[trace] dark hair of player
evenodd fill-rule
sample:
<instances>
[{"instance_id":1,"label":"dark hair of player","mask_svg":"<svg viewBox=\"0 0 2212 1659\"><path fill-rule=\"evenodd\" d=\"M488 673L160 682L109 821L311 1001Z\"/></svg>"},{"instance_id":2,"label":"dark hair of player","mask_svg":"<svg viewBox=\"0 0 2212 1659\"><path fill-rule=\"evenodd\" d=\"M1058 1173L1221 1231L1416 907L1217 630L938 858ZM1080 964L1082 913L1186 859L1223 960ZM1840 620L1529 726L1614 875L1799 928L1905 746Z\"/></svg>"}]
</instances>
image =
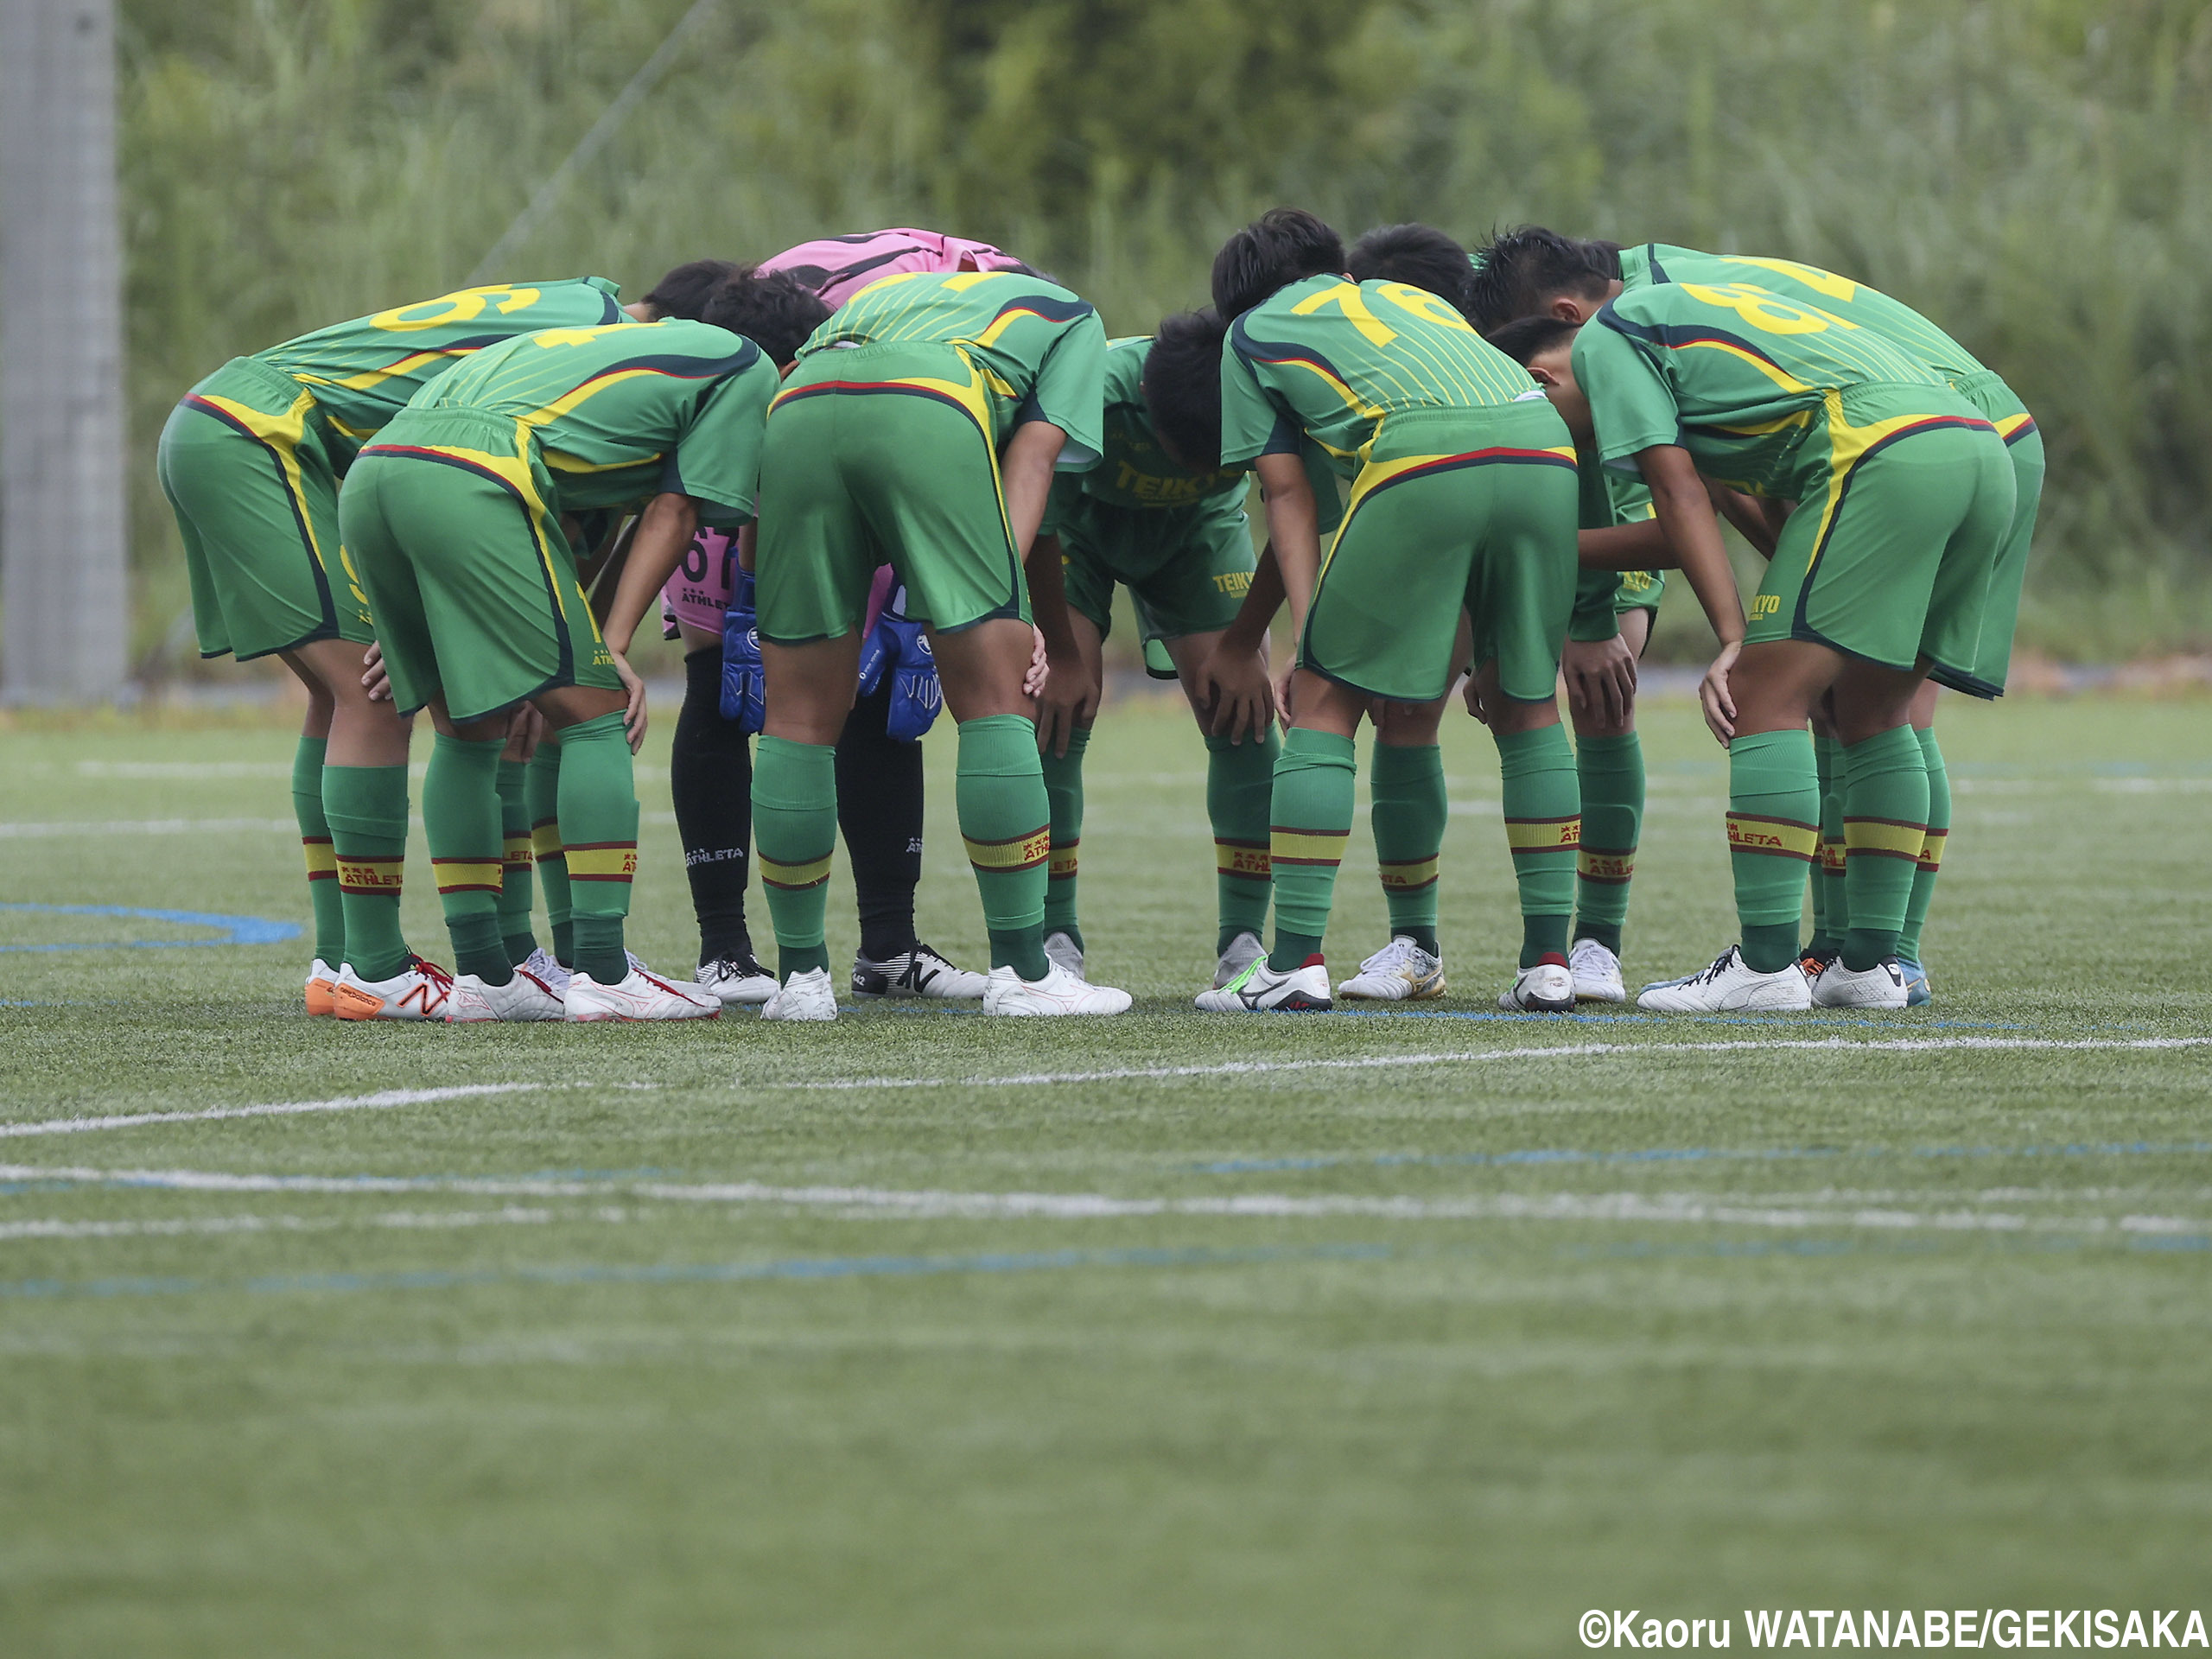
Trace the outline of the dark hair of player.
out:
<instances>
[{"instance_id":1,"label":"dark hair of player","mask_svg":"<svg viewBox=\"0 0 2212 1659\"><path fill-rule=\"evenodd\" d=\"M1565 342L1571 341L1581 325L1547 315L1525 315L1489 333L1485 338L1490 344L1523 366Z\"/></svg>"},{"instance_id":2,"label":"dark hair of player","mask_svg":"<svg viewBox=\"0 0 2212 1659\"><path fill-rule=\"evenodd\" d=\"M1516 319L1547 310L1554 298L1599 299L1620 276L1619 244L1603 240L1571 238L1541 227L1524 226L1494 234L1473 252L1478 265L1471 280L1469 316L1475 327L1488 332Z\"/></svg>"},{"instance_id":3,"label":"dark hair of player","mask_svg":"<svg viewBox=\"0 0 2212 1659\"><path fill-rule=\"evenodd\" d=\"M1319 274L1341 272L1346 268L1341 237L1320 219L1301 209L1274 208L1229 238L1217 254L1211 270L1211 296L1221 317L1232 321L1289 284Z\"/></svg>"},{"instance_id":4,"label":"dark hair of player","mask_svg":"<svg viewBox=\"0 0 2212 1659\"><path fill-rule=\"evenodd\" d=\"M706 302L719 285L747 268L729 260L699 259L679 265L668 271L643 300L661 317L673 317L691 321L701 320Z\"/></svg>"},{"instance_id":5,"label":"dark hair of player","mask_svg":"<svg viewBox=\"0 0 2212 1659\"><path fill-rule=\"evenodd\" d=\"M1433 226L1415 222L1375 228L1362 235L1350 249L1345 270L1357 281L1379 280L1405 283L1439 296L1465 314L1473 270L1466 251L1459 242Z\"/></svg>"},{"instance_id":6,"label":"dark hair of player","mask_svg":"<svg viewBox=\"0 0 2212 1659\"><path fill-rule=\"evenodd\" d=\"M790 271L761 272L750 266L739 266L714 290L705 303L699 320L740 334L757 344L779 368L791 363L808 337L831 315L832 308L805 283Z\"/></svg>"},{"instance_id":7,"label":"dark hair of player","mask_svg":"<svg viewBox=\"0 0 2212 1659\"><path fill-rule=\"evenodd\" d=\"M1219 467L1222 429L1221 361L1227 327L1212 307L1168 316L1162 321L1146 359L1141 379L1142 392L1155 432L1173 460L1195 471L1211 471Z\"/></svg>"}]
</instances>

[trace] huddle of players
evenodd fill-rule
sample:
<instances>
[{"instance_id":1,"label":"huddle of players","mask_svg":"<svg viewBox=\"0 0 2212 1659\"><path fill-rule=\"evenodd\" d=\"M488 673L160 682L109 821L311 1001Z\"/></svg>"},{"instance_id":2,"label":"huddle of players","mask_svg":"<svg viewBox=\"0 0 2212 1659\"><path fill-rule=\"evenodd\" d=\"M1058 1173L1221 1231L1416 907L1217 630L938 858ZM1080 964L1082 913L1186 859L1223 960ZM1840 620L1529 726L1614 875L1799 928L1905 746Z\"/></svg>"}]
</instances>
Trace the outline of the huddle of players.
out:
<instances>
[{"instance_id":1,"label":"huddle of players","mask_svg":"<svg viewBox=\"0 0 2212 1659\"><path fill-rule=\"evenodd\" d=\"M1110 346L1090 306L993 248L909 231L830 239L754 267L683 266L629 308L599 279L473 290L323 331L226 366L186 397L162 436L162 474L184 530L204 652L284 655L312 698L294 777L319 934L308 1006L355 1019L686 1019L753 1001L773 1020L836 1017L823 927L830 857L841 825L862 889L861 994L976 996L992 1014L1120 1013L1130 999L1087 979L1076 903L1083 772L1115 582L1130 588L1148 654L1181 681L1206 735L1221 927L1210 1010L1325 1009L1333 1000L1320 949L1353 810L1354 734L1373 721L1373 825L1394 938L1337 992L1386 1000L1442 993L1435 883L1446 810L1436 729L1456 682L1494 734L1524 927L1520 970L1501 1006L1548 1012L1624 996L1618 958L1644 780L1633 726L1634 670L1664 569L1682 569L1724 645L1701 690L1709 723L1731 749L1730 838L1744 938L1703 972L1645 989L1646 1007L1900 1007L1927 993L1914 957L1948 813L1923 677L1987 696L2000 689L2041 463L2031 423L1997 378L1897 302L1810 267L1513 232L1474 256L1423 226L1374 232L1350 251L1311 214L1277 209L1230 238L1214 264L1213 306ZM964 974L913 938L919 760L887 733L893 691L856 702L863 645L886 611L921 624L958 737L958 817L990 932L991 972ZM638 826L630 765L645 714L626 648L664 588L690 676L674 754L675 794L705 948L691 984L647 972L621 942ZM406 950L396 913L407 824L406 715L428 708L437 728L423 809L457 969L452 977ZM766 704L757 756L719 709L723 638L758 637ZM742 916L748 814L779 951L773 975L755 961ZM1748 623L1719 542L1716 505L1771 558ZM1270 683L1266 628L1287 601L1300 650L1293 673ZM1265 493L1268 550L1255 562L1241 505L1249 472ZM1800 961L1804 869L1816 861L1816 940ZM546 888L555 950L531 933L532 869ZM1554 692L1564 657L1580 748L1567 742ZM391 689L359 670L373 638Z\"/></svg>"}]
</instances>

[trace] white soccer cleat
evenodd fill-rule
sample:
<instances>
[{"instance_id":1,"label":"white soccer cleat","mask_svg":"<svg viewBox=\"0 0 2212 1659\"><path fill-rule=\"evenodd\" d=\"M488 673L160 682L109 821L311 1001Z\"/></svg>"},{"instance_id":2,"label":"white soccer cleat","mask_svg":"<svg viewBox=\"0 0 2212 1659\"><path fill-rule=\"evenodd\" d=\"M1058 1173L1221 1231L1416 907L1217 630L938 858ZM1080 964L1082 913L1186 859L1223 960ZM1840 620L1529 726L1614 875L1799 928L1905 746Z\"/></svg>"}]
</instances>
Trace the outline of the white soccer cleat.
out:
<instances>
[{"instance_id":1,"label":"white soccer cleat","mask_svg":"<svg viewBox=\"0 0 2212 1659\"><path fill-rule=\"evenodd\" d=\"M340 970L318 957L314 959L304 985L304 1002L306 1013L310 1016L330 1016L334 1014L334 990Z\"/></svg>"},{"instance_id":2,"label":"white soccer cleat","mask_svg":"<svg viewBox=\"0 0 2212 1659\"><path fill-rule=\"evenodd\" d=\"M912 998L969 1001L982 999L986 990L986 976L959 968L926 944L917 943L911 950L880 963L856 954L851 981L853 996L860 1000Z\"/></svg>"},{"instance_id":3,"label":"white soccer cleat","mask_svg":"<svg viewBox=\"0 0 2212 1659\"><path fill-rule=\"evenodd\" d=\"M1567 960L1577 1001L1619 1004L1627 999L1618 957L1598 940L1586 937L1574 942Z\"/></svg>"},{"instance_id":4,"label":"white soccer cleat","mask_svg":"<svg viewBox=\"0 0 2212 1659\"><path fill-rule=\"evenodd\" d=\"M1395 936L1383 949L1363 961L1357 972L1336 986L1337 994L1351 1001L1421 1001L1441 997L1447 989L1441 957L1429 954L1406 936Z\"/></svg>"},{"instance_id":5,"label":"white soccer cleat","mask_svg":"<svg viewBox=\"0 0 2212 1659\"><path fill-rule=\"evenodd\" d=\"M1810 1001L1818 1007L1880 1009L1902 1009L1909 1006L1909 988L1897 962L1893 958L1863 970L1850 970L1840 959L1827 967L1809 986Z\"/></svg>"},{"instance_id":6,"label":"white soccer cleat","mask_svg":"<svg viewBox=\"0 0 2212 1659\"><path fill-rule=\"evenodd\" d=\"M1201 993L1194 1001L1198 1010L1211 1012L1328 1012L1332 1007L1329 981L1324 959L1316 954L1291 973L1279 974L1270 969L1264 956L1255 959L1227 986Z\"/></svg>"},{"instance_id":7,"label":"white soccer cleat","mask_svg":"<svg viewBox=\"0 0 2212 1659\"><path fill-rule=\"evenodd\" d=\"M1520 1013L1564 1014L1573 1012L1577 1003L1573 976L1567 964L1554 957L1519 970L1513 986L1498 996L1498 1005L1502 1010Z\"/></svg>"},{"instance_id":8,"label":"white soccer cleat","mask_svg":"<svg viewBox=\"0 0 2212 1659\"><path fill-rule=\"evenodd\" d=\"M451 1023L559 1021L564 1018L564 999L526 969L516 969L506 985L492 986L475 975L455 976L446 1018Z\"/></svg>"},{"instance_id":9,"label":"white soccer cleat","mask_svg":"<svg viewBox=\"0 0 2212 1659\"><path fill-rule=\"evenodd\" d=\"M695 982L726 1006L760 1005L768 1001L779 988L774 976L748 952L738 957L720 958L701 965L695 973Z\"/></svg>"},{"instance_id":10,"label":"white soccer cleat","mask_svg":"<svg viewBox=\"0 0 2212 1659\"><path fill-rule=\"evenodd\" d=\"M1649 1011L1694 1013L1806 1010L1812 1005L1811 991L1796 961L1774 973L1757 973L1744 963L1739 946L1731 945L1711 966L1692 976L1647 985L1637 996L1637 1007Z\"/></svg>"},{"instance_id":11,"label":"white soccer cleat","mask_svg":"<svg viewBox=\"0 0 2212 1659\"><path fill-rule=\"evenodd\" d=\"M564 995L572 974L570 969L561 965L552 954L541 946L535 949L517 971L528 972L556 995Z\"/></svg>"},{"instance_id":12,"label":"white soccer cleat","mask_svg":"<svg viewBox=\"0 0 2212 1659\"><path fill-rule=\"evenodd\" d=\"M332 988L334 1012L340 1020L354 1020L445 1021L454 982L445 969L418 957L412 957L400 974L382 981L365 981L348 964L342 965Z\"/></svg>"},{"instance_id":13,"label":"white soccer cleat","mask_svg":"<svg viewBox=\"0 0 2212 1659\"><path fill-rule=\"evenodd\" d=\"M670 981L636 966L632 957L629 973L618 984L602 985L581 969L572 975L563 999L565 1020L571 1022L672 1020L717 1017L722 1009L719 1000L705 990Z\"/></svg>"},{"instance_id":14,"label":"white soccer cleat","mask_svg":"<svg viewBox=\"0 0 2212 1659\"><path fill-rule=\"evenodd\" d=\"M982 1009L986 1015L1028 1016L1077 1015L1112 1015L1127 1012L1133 1001L1128 992L1092 984L1071 974L1059 963L1052 963L1045 977L1036 982L1024 981L1010 964L995 968L989 974Z\"/></svg>"},{"instance_id":15,"label":"white soccer cleat","mask_svg":"<svg viewBox=\"0 0 2212 1659\"><path fill-rule=\"evenodd\" d=\"M1046 936L1042 947L1047 960L1078 981L1086 978L1084 952L1071 935L1064 931L1053 931Z\"/></svg>"},{"instance_id":16,"label":"white soccer cleat","mask_svg":"<svg viewBox=\"0 0 2212 1659\"><path fill-rule=\"evenodd\" d=\"M794 974L760 1007L760 1017L766 1020L797 1021L833 1021L838 1014L834 983L827 969L818 969Z\"/></svg>"},{"instance_id":17,"label":"white soccer cleat","mask_svg":"<svg viewBox=\"0 0 2212 1659\"><path fill-rule=\"evenodd\" d=\"M1236 978L1253 962L1264 957L1266 953L1262 942L1255 932L1246 931L1238 933L1219 956L1212 982L1212 988L1220 989Z\"/></svg>"}]
</instances>

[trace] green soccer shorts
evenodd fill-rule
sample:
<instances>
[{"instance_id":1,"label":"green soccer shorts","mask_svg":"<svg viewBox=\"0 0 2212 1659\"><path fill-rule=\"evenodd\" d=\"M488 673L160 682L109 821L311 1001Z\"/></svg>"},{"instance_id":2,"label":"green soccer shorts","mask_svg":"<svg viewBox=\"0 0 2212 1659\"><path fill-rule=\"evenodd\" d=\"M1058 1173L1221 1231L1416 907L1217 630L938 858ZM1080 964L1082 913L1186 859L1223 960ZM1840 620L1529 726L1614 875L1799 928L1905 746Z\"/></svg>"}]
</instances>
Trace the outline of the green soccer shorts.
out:
<instances>
[{"instance_id":1,"label":"green soccer shorts","mask_svg":"<svg viewBox=\"0 0 2212 1659\"><path fill-rule=\"evenodd\" d=\"M1656 613L1667 583L1665 571L1612 571L1599 569L1581 569L1579 577L1567 638L1576 642L1589 643L1608 641L1619 632L1619 617L1639 608Z\"/></svg>"},{"instance_id":2,"label":"green soccer shorts","mask_svg":"<svg viewBox=\"0 0 2212 1659\"><path fill-rule=\"evenodd\" d=\"M1990 420L2006 445L2015 479L2014 512L1992 574L1977 659L1969 677L1962 681L1942 671L1931 676L1948 685L1985 697L2001 695L2009 675L2010 658L2044 476L2045 459L2042 435L2025 407L1999 375L1986 372L1955 381L1954 389Z\"/></svg>"},{"instance_id":3,"label":"green soccer shorts","mask_svg":"<svg viewBox=\"0 0 2212 1659\"><path fill-rule=\"evenodd\" d=\"M1794 639L1819 643L1879 665L1908 672L1924 656L1955 684L1973 681L1993 569L2013 515L2014 474L2002 440L1966 404L1945 411L1946 398L1902 387L1846 425L1830 417L1831 478L1826 494L1803 500L1786 522L1763 585L1751 603L1746 644ZM1917 413L1897 409L1900 393L1920 404Z\"/></svg>"},{"instance_id":4,"label":"green soccer shorts","mask_svg":"<svg viewBox=\"0 0 2212 1659\"><path fill-rule=\"evenodd\" d=\"M552 688L573 684L620 690L621 683L577 579L574 556L553 510L550 480L522 423L466 410L404 410L355 461L340 497L340 517L348 557L368 594L397 709L408 715L442 697L452 719L466 721L504 709Z\"/></svg>"},{"instance_id":5,"label":"green soccer shorts","mask_svg":"<svg viewBox=\"0 0 2212 1659\"><path fill-rule=\"evenodd\" d=\"M760 637L784 645L841 637L860 625L874 569L889 563L906 588L908 616L948 632L996 619L1028 620L1027 594L1007 514L985 385L980 372L957 347L939 343L886 343L818 352L800 361L771 408L761 467L769 484L759 536L756 574Z\"/></svg>"},{"instance_id":6,"label":"green soccer shorts","mask_svg":"<svg viewBox=\"0 0 2212 1659\"><path fill-rule=\"evenodd\" d=\"M203 658L231 654L244 661L331 638L365 644L374 639L366 597L346 576L340 561L337 480L311 393L291 378L252 359L237 359L196 385L172 410L158 442L157 474L182 538L200 651Z\"/></svg>"},{"instance_id":7,"label":"green soccer shorts","mask_svg":"<svg viewBox=\"0 0 2212 1659\"><path fill-rule=\"evenodd\" d=\"M1300 644L1300 665L1371 696L1412 703L1433 701L1447 692L1460 610L1472 618L1475 664L1497 661L1502 694L1516 701L1543 702L1552 698L1576 587L1577 484L1572 438L1548 401L1534 398L1498 406L1401 413L1387 416L1353 488L1344 520L1326 552Z\"/></svg>"},{"instance_id":8,"label":"green soccer shorts","mask_svg":"<svg viewBox=\"0 0 2212 1659\"><path fill-rule=\"evenodd\" d=\"M1170 639L1224 630L1236 618L1256 564L1247 518L1238 497L1181 509L1133 509L1113 505L1064 488L1057 489L1047 526L1061 541L1067 604L1093 623L1103 640L1110 633L1113 594L1116 582L1128 587L1146 650L1147 668L1158 677L1176 677L1172 659L1153 647Z\"/></svg>"}]
</instances>

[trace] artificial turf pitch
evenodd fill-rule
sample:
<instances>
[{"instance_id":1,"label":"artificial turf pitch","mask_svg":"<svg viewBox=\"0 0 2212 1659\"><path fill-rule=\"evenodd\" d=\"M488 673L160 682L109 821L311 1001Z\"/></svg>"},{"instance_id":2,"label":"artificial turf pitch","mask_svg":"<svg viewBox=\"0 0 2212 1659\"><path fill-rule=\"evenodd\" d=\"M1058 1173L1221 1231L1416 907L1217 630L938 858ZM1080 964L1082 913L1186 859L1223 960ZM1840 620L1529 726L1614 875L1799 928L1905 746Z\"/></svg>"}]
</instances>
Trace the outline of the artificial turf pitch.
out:
<instances>
[{"instance_id":1,"label":"artificial turf pitch","mask_svg":"<svg viewBox=\"0 0 2212 1659\"><path fill-rule=\"evenodd\" d=\"M1140 994L1133 1016L1079 1024L879 1007L825 1027L345 1027L299 1012L305 941L206 944L219 927L58 906L304 920L281 728L22 721L0 737L0 1649L39 1655L1428 1655L1570 1653L1586 1607L1735 1621L1748 1609L2202 1605L2212 1469L2212 1048L2147 1046L2212 1033L2212 728L2202 703L1948 702L1942 725L1959 804L1928 956L1936 1004L1901 1016L1505 1018L1494 1011L1516 938L1488 740L1454 717L1443 924L1454 995L1411 1014L1231 1020L1189 1012L1213 944L1201 747L1176 706L1109 705L1092 747L1083 879L1093 976ZM1646 709L1653 785L1628 940L1630 982L1694 969L1730 938L1719 753L1679 700ZM648 821L632 943L664 968L689 963L689 911L666 806L664 707L639 780ZM950 817L951 741L935 735L925 938L975 962L982 931ZM1330 941L1340 972L1382 939L1362 821ZM72 1128L67 1122L334 1101L337 1109ZM419 838L406 910L416 948L443 954ZM842 871L831 897L833 954L853 943Z\"/></svg>"}]
</instances>

